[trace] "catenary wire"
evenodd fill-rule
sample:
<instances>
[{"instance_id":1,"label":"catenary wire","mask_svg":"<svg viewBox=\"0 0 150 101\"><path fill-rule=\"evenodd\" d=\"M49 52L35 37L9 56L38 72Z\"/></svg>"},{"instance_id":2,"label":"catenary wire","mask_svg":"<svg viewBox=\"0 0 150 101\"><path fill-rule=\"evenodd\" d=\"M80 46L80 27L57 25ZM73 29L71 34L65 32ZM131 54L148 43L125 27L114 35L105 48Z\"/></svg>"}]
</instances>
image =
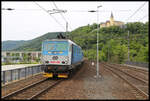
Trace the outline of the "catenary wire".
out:
<instances>
[{"instance_id":1,"label":"catenary wire","mask_svg":"<svg viewBox=\"0 0 150 101\"><path fill-rule=\"evenodd\" d=\"M144 16L137 21L140 21L142 20L146 17L148 17L148 15L146 15Z\"/></svg>"},{"instance_id":2,"label":"catenary wire","mask_svg":"<svg viewBox=\"0 0 150 101\"><path fill-rule=\"evenodd\" d=\"M68 22L65 17L64 17L62 13L60 13L62 17L65 21L66 22ZM54 1L53 3L57 10L58 9L59 9L55 3ZM70 29L72 30L70 23L69 25Z\"/></svg>"},{"instance_id":3,"label":"catenary wire","mask_svg":"<svg viewBox=\"0 0 150 101\"><path fill-rule=\"evenodd\" d=\"M62 25L62 24L59 23L56 18L49 14L49 12L44 8L37 3L35 1L36 6L37 5L43 10L51 16L59 25L61 25L61 27L65 30L63 26Z\"/></svg>"},{"instance_id":4,"label":"catenary wire","mask_svg":"<svg viewBox=\"0 0 150 101\"><path fill-rule=\"evenodd\" d=\"M147 2L146 2L140 6L130 17L125 21L128 21L130 19L142 8Z\"/></svg>"}]
</instances>

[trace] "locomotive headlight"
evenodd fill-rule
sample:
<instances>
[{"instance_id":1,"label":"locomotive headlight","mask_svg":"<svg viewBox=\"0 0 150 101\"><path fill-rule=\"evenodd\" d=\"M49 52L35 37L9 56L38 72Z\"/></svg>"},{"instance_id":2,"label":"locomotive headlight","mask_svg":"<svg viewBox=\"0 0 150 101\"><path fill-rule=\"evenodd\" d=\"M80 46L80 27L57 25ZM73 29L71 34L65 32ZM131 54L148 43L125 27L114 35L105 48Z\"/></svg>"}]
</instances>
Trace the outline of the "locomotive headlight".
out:
<instances>
[{"instance_id":1,"label":"locomotive headlight","mask_svg":"<svg viewBox=\"0 0 150 101\"><path fill-rule=\"evenodd\" d=\"M63 64L66 62L62 61L62 65Z\"/></svg>"}]
</instances>

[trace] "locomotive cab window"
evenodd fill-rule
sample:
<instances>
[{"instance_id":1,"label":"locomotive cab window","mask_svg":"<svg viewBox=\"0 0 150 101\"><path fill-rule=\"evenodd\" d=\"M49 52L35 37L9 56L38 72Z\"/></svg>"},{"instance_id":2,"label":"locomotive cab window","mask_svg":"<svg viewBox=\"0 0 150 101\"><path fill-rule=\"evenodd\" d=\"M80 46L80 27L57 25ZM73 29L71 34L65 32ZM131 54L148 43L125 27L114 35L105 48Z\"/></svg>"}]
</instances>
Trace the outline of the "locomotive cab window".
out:
<instances>
[{"instance_id":1,"label":"locomotive cab window","mask_svg":"<svg viewBox=\"0 0 150 101\"><path fill-rule=\"evenodd\" d=\"M68 49L67 45L68 47L67 43L45 43L44 46L44 50L47 51L66 51Z\"/></svg>"}]
</instances>

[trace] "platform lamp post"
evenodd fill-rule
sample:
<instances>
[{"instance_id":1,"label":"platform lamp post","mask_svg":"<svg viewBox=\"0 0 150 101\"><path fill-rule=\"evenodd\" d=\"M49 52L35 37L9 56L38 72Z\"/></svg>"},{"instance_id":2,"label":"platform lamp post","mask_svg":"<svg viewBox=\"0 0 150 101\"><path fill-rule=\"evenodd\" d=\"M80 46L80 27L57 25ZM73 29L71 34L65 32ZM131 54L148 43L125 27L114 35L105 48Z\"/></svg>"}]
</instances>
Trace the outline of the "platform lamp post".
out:
<instances>
[{"instance_id":1,"label":"platform lamp post","mask_svg":"<svg viewBox=\"0 0 150 101\"><path fill-rule=\"evenodd\" d=\"M98 11L99 13L98 8L102 7L102 5L98 6L97 7L97 11L93 10L87 12L97 12L97 64L96 73L97 71L96 76L93 77L98 78L102 77L101 76L99 73L99 50L98 45L99 39L98 32L99 26L98 21L99 15Z\"/></svg>"}]
</instances>

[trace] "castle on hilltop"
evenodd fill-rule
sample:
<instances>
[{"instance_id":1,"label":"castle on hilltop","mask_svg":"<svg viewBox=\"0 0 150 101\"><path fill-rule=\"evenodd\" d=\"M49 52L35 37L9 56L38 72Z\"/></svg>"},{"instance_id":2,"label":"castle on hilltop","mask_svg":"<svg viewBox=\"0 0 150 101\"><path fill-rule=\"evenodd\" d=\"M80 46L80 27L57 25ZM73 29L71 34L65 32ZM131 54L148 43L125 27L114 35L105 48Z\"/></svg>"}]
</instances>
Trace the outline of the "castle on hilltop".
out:
<instances>
[{"instance_id":1,"label":"castle on hilltop","mask_svg":"<svg viewBox=\"0 0 150 101\"><path fill-rule=\"evenodd\" d=\"M124 25L124 23L120 21L115 21L114 18L113 13L111 11L110 22L108 19L105 24L103 21L100 25L100 28L105 27L116 26L120 26L120 27Z\"/></svg>"}]
</instances>

